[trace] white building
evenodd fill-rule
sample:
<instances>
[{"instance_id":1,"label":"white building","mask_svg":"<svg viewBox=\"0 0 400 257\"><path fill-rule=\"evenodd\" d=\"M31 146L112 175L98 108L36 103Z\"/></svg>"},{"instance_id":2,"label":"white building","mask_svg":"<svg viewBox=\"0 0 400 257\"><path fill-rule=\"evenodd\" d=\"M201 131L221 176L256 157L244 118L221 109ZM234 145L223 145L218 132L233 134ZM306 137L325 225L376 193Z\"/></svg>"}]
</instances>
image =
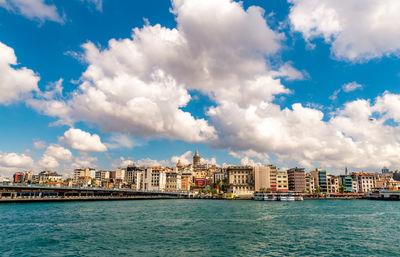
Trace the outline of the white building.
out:
<instances>
[{"instance_id":1,"label":"white building","mask_svg":"<svg viewBox=\"0 0 400 257\"><path fill-rule=\"evenodd\" d=\"M369 191L374 188L375 188L376 181L376 177L375 174L371 173L368 173L363 172L359 173L353 173L352 176L353 180L357 181L357 192L361 192L365 193Z\"/></svg>"},{"instance_id":2,"label":"white building","mask_svg":"<svg viewBox=\"0 0 400 257\"><path fill-rule=\"evenodd\" d=\"M91 168L79 168L74 170L74 180L77 181L82 177L93 178L93 179L96 178L96 170Z\"/></svg>"}]
</instances>

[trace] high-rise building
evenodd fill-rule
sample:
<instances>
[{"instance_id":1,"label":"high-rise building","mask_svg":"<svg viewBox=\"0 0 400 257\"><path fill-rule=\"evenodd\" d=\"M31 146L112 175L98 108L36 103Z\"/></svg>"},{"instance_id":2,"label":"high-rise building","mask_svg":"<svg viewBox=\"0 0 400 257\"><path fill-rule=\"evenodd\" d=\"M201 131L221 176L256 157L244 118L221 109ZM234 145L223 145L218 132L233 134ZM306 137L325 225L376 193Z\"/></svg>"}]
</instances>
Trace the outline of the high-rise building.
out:
<instances>
[{"instance_id":1,"label":"high-rise building","mask_svg":"<svg viewBox=\"0 0 400 257\"><path fill-rule=\"evenodd\" d=\"M201 161L201 158L199 154L197 149L196 148L195 155L193 157L193 166L197 166L200 165Z\"/></svg>"},{"instance_id":2,"label":"high-rise building","mask_svg":"<svg viewBox=\"0 0 400 257\"><path fill-rule=\"evenodd\" d=\"M302 192L306 190L306 188L305 173L304 168L300 168L296 167L297 168L292 168L287 171L288 177L288 189L291 191L298 192Z\"/></svg>"}]
</instances>

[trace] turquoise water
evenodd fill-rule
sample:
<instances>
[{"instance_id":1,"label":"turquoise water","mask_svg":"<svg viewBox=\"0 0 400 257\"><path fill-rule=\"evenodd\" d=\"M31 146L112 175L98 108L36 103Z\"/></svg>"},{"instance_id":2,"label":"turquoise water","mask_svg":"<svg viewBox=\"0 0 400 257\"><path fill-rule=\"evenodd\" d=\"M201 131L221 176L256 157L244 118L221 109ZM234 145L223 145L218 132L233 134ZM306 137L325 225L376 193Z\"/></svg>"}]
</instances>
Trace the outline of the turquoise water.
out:
<instances>
[{"instance_id":1,"label":"turquoise water","mask_svg":"<svg viewBox=\"0 0 400 257\"><path fill-rule=\"evenodd\" d=\"M0 204L0 256L7 256L200 256L250 256L279 255L360 256L387 256L400 255L400 202L393 202L358 200L314 200L288 203L280 202L232 201L226 200L145 200L139 201L66 202L56 203Z\"/></svg>"}]
</instances>

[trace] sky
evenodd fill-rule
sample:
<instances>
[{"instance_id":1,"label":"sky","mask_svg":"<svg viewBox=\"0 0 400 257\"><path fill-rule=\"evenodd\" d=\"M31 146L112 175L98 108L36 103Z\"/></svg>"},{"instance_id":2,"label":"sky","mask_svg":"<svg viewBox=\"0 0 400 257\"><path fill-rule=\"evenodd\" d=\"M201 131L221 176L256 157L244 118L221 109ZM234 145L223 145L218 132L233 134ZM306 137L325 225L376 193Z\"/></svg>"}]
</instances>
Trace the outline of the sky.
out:
<instances>
[{"instance_id":1,"label":"sky","mask_svg":"<svg viewBox=\"0 0 400 257\"><path fill-rule=\"evenodd\" d=\"M352 0L346 1L324 0L243 0L156 0L138 1L108 0L0 0L0 175L7 176L21 170L53 170L65 175L80 167L94 167L98 169L113 169L130 164L173 166L179 159L183 163L190 163L195 150L199 150L203 162L221 165L258 165L273 164L283 169L298 166L310 170L321 167L334 174L342 173L345 166L352 170L377 171L385 166L392 170L400 168L400 64L399 60L400 46L400 2L396 0Z\"/></svg>"}]
</instances>

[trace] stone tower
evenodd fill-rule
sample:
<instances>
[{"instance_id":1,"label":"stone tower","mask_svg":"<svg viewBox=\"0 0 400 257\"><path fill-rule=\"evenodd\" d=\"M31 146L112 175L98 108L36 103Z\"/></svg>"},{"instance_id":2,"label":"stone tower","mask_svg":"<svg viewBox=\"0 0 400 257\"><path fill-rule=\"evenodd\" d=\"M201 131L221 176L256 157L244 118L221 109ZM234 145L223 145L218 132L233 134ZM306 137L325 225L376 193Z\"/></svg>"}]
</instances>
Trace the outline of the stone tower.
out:
<instances>
[{"instance_id":1,"label":"stone tower","mask_svg":"<svg viewBox=\"0 0 400 257\"><path fill-rule=\"evenodd\" d=\"M193 165L195 166L200 165L200 162L201 158L199 154L197 149L196 148L195 155L193 157Z\"/></svg>"}]
</instances>

